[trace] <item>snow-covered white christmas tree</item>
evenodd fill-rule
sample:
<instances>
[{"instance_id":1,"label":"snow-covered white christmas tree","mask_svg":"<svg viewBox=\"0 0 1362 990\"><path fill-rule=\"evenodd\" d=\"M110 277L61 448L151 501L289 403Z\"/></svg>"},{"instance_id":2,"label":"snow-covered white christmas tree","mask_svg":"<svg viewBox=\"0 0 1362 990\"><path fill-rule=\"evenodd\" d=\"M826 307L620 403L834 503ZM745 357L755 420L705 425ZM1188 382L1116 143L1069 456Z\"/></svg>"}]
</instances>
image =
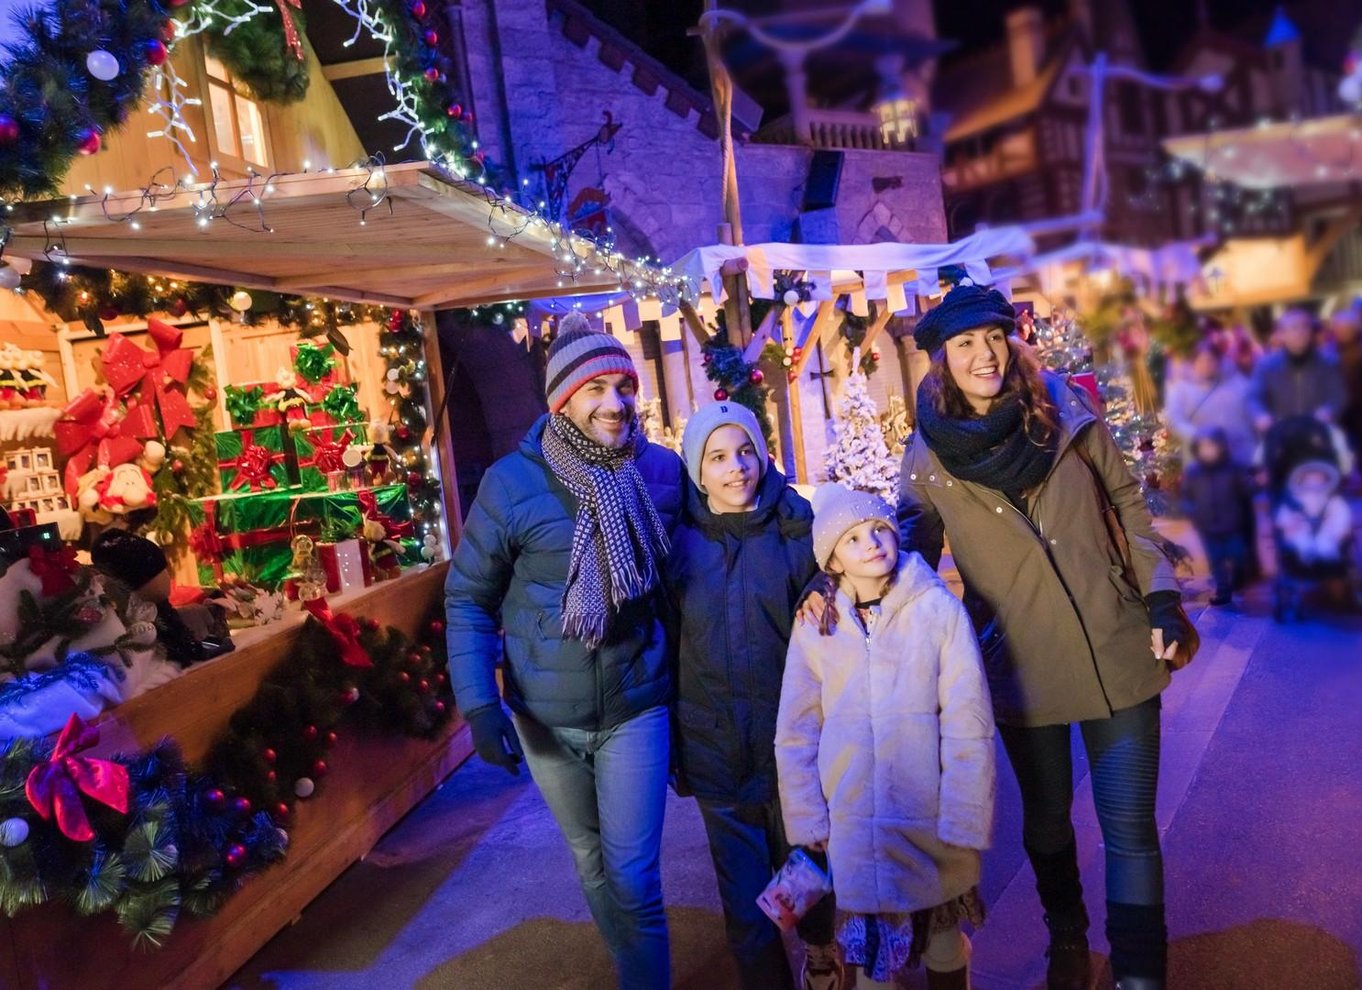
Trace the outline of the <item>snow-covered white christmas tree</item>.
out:
<instances>
[{"instance_id":1,"label":"snow-covered white christmas tree","mask_svg":"<svg viewBox=\"0 0 1362 990\"><path fill-rule=\"evenodd\" d=\"M835 428L836 440L827 452L825 465L827 481L840 483L855 489L874 492L893 504L897 504L900 466L887 447L877 408L868 391L867 377L859 368L859 359L854 359L852 365L856 370L845 380Z\"/></svg>"}]
</instances>

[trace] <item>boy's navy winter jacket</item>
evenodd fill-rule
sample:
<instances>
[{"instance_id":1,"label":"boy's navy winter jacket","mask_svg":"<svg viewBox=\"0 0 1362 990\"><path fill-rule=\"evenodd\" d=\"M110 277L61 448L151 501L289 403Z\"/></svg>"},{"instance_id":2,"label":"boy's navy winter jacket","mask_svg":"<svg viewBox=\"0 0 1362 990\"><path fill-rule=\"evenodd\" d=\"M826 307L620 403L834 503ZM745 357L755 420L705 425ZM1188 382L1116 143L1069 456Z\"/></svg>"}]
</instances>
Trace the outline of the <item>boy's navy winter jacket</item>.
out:
<instances>
[{"instance_id":1,"label":"boy's navy winter jacket","mask_svg":"<svg viewBox=\"0 0 1362 990\"><path fill-rule=\"evenodd\" d=\"M518 448L495 463L485 474L467 519L446 580L447 639L451 685L460 708L467 712L499 701L494 672L505 630L505 697L511 709L550 727L604 730L622 723L648 709L668 703L671 692L668 645L664 627L665 603L661 589L626 605L612 618L605 642L594 651L562 635L561 604L568 571L578 501L556 477L543 457L541 441L547 414L533 426ZM672 535L682 507L684 468L679 456L664 447L648 444L636 462L665 528Z\"/></svg>"},{"instance_id":2,"label":"boy's navy winter jacket","mask_svg":"<svg viewBox=\"0 0 1362 990\"><path fill-rule=\"evenodd\" d=\"M769 466L758 487L758 507L747 513L710 513L703 495L687 481L686 513L678 526L668 567L668 583L680 628L675 721L678 729L674 759L682 783L701 799L726 804L762 804L777 799L774 737L785 659L795 607L816 569L812 548L812 511L807 501L792 489L774 466Z\"/></svg>"}]
</instances>

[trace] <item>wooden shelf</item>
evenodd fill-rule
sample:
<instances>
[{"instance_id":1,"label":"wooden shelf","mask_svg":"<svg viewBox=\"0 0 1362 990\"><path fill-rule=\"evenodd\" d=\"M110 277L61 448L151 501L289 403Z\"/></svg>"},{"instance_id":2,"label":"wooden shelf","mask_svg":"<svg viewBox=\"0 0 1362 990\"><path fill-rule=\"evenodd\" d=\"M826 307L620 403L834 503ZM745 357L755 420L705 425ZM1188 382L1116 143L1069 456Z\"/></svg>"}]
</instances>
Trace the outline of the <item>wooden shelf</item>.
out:
<instances>
[{"instance_id":1,"label":"wooden shelf","mask_svg":"<svg viewBox=\"0 0 1362 990\"><path fill-rule=\"evenodd\" d=\"M30 990L157 988L161 990L208 990L221 984L351 864L364 856L390 827L426 796L473 751L467 726L457 716L435 739L375 738L345 732L333 752L336 770L312 800L297 802L286 860L249 881L214 917L202 920L181 919L163 948L152 952L136 952L111 913L83 919L62 904L49 904L11 919L0 918L0 987ZM169 734L180 744L190 762L201 758L235 711L250 699L261 680L287 655L304 619L299 613L273 625L237 634L237 651L189 670L186 674L105 714L100 721L101 740L95 752L101 755L148 746ZM441 599L447 563L332 599L332 607L362 617L373 617L413 635Z\"/></svg>"}]
</instances>

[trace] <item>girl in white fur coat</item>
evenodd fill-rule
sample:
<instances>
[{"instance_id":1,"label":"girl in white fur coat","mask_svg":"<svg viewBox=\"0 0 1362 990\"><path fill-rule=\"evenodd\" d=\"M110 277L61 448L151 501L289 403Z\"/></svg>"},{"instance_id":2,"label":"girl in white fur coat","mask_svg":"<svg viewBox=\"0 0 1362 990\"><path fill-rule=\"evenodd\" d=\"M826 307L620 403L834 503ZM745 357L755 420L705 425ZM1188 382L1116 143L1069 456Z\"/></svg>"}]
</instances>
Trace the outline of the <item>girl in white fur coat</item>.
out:
<instances>
[{"instance_id":1,"label":"girl in white fur coat","mask_svg":"<svg viewBox=\"0 0 1362 990\"><path fill-rule=\"evenodd\" d=\"M792 635L784 674L775 741L782 813L790 842L827 850L839 914L838 935L848 963L861 967L858 987L888 987L896 971L924 959L931 990L968 988L969 947L958 922L982 923L984 910L977 893L981 850L989 845L995 789L994 723L975 633L962 605L917 553L900 554L893 510L877 496L828 484L815 493L814 552L830 581L825 596L833 600L819 627L798 623Z\"/></svg>"}]
</instances>

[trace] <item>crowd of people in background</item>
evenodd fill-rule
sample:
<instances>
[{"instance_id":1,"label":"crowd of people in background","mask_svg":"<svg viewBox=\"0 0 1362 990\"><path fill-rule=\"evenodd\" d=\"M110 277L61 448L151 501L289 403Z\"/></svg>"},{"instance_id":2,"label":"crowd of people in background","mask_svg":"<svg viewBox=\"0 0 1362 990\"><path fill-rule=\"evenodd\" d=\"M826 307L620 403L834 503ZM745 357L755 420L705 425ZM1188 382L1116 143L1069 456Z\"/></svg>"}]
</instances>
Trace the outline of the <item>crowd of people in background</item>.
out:
<instances>
[{"instance_id":1,"label":"crowd of people in background","mask_svg":"<svg viewBox=\"0 0 1362 990\"><path fill-rule=\"evenodd\" d=\"M1300 574L1344 580L1350 567L1352 519L1344 494L1357 485L1356 454L1362 447L1362 302L1361 298L1320 320L1302 308L1289 308L1279 315L1265 349L1246 328L1205 321L1201 338L1190 355L1170 363L1164 403L1165 422L1180 444L1185 466L1180 486L1181 508L1197 532L1209 562L1215 588L1212 605L1230 604L1234 594L1261 573L1257 498L1265 499L1279 577Z\"/></svg>"}]
</instances>

